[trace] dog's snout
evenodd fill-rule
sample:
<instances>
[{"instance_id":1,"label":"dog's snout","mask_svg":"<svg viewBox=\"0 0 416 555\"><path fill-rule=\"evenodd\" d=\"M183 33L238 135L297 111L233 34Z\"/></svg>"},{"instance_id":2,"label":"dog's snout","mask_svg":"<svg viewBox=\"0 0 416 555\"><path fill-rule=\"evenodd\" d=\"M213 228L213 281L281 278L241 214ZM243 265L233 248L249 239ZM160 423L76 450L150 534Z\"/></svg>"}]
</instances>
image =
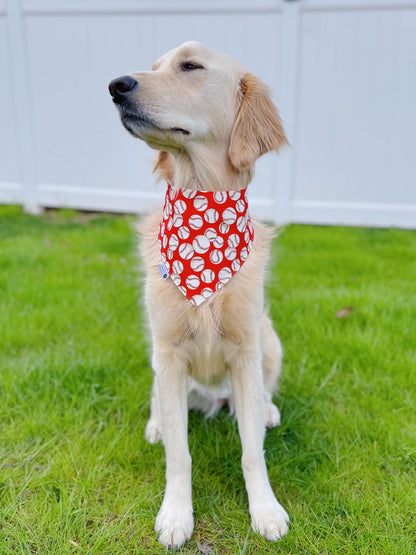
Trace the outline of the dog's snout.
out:
<instances>
[{"instance_id":1,"label":"dog's snout","mask_svg":"<svg viewBox=\"0 0 416 555\"><path fill-rule=\"evenodd\" d=\"M112 97L114 102L119 102L129 93L137 87L138 87L138 82L130 76L122 76L122 77L112 80L109 85L109 92Z\"/></svg>"}]
</instances>

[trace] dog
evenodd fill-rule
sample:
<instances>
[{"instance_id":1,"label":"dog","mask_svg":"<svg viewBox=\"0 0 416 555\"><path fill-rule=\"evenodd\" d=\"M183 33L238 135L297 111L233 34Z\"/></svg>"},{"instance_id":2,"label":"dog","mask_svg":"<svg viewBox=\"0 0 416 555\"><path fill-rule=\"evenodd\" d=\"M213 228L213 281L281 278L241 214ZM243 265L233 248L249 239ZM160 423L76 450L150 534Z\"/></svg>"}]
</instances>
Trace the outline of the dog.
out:
<instances>
[{"instance_id":1,"label":"dog","mask_svg":"<svg viewBox=\"0 0 416 555\"><path fill-rule=\"evenodd\" d=\"M166 456L166 486L163 501L155 523L159 541L168 548L178 548L192 536L194 526L191 487L191 460L187 440L188 408L200 409L212 417L225 403L236 413L242 446L242 463L253 529L269 540L278 540L288 532L289 516L276 499L269 482L263 451L265 429L280 425L280 414L272 399L280 373L282 353L280 341L264 308L263 285L273 231L263 225L252 221L247 210L246 189L252 178L256 160L266 152L279 150L287 141L280 117L266 85L230 57L197 42L187 42L160 57L151 70L121 77L110 82L109 89L124 126L130 133L158 151L154 172L169 184L164 207L146 219L141 228L141 251L145 267L145 300L152 340L152 365L154 372L150 417L144 434L150 443L163 442ZM217 272L220 259L228 263ZM213 244L223 246L227 243L225 251L215 248ZM216 273L220 276L215 283L210 278Z\"/></svg>"}]
</instances>

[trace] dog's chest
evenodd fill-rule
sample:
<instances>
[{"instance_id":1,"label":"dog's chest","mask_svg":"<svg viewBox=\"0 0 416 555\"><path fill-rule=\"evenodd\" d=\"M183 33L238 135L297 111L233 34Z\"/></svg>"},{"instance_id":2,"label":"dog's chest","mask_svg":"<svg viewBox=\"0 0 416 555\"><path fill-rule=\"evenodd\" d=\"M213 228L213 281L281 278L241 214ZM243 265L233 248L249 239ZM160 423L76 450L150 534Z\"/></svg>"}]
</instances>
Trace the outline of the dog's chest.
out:
<instances>
[{"instance_id":1,"label":"dog's chest","mask_svg":"<svg viewBox=\"0 0 416 555\"><path fill-rule=\"evenodd\" d=\"M227 361L230 359L230 345L232 341L230 338L230 333L224 320L215 318L215 312L212 306L206 305L202 311L201 307L191 315L188 321L188 332L182 343L183 354L189 362L189 372L196 379L204 383L216 384L222 379L229 368Z\"/></svg>"},{"instance_id":2,"label":"dog's chest","mask_svg":"<svg viewBox=\"0 0 416 555\"><path fill-rule=\"evenodd\" d=\"M192 345L186 345L185 347L190 355L189 359L189 374L198 382L210 385L217 385L223 378L229 368L226 362L223 351L218 344L214 346L209 350L207 349L205 344L194 340Z\"/></svg>"}]
</instances>

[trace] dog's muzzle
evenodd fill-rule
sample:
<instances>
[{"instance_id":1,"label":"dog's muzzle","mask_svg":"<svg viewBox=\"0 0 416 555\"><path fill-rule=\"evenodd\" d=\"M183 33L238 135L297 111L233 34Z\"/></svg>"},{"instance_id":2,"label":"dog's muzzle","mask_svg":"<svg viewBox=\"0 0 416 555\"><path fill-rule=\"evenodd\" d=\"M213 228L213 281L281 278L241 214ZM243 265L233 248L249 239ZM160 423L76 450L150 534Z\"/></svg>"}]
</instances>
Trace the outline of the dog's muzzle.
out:
<instances>
[{"instance_id":1,"label":"dog's muzzle","mask_svg":"<svg viewBox=\"0 0 416 555\"><path fill-rule=\"evenodd\" d=\"M136 80L129 76L122 76L111 81L109 85L109 91L115 104L120 104L128 98L129 94L133 91L138 88L139 84Z\"/></svg>"}]
</instances>

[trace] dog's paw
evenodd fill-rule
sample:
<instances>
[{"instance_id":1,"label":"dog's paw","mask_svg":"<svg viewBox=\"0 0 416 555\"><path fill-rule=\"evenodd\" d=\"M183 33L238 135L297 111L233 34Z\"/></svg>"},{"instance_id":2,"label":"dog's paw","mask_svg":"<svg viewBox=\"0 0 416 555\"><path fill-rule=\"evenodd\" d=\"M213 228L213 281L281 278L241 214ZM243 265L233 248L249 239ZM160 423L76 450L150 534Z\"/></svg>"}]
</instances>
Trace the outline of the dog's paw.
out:
<instances>
[{"instance_id":1,"label":"dog's paw","mask_svg":"<svg viewBox=\"0 0 416 555\"><path fill-rule=\"evenodd\" d=\"M271 429L275 427L280 425L281 419L279 410L276 405L275 405L271 402L266 405L266 427L267 429Z\"/></svg>"},{"instance_id":2,"label":"dog's paw","mask_svg":"<svg viewBox=\"0 0 416 555\"><path fill-rule=\"evenodd\" d=\"M193 521L192 506L186 505L182 507L178 504L163 502L162 506L155 522L155 531L157 532L159 542L169 549L175 549L181 547L185 541L190 539L192 535L194 523Z\"/></svg>"},{"instance_id":3,"label":"dog's paw","mask_svg":"<svg viewBox=\"0 0 416 555\"><path fill-rule=\"evenodd\" d=\"M281 539L288 531L290 522L289 517L284 508L274 499L273 501L255 507L250 510L252 519L252 526L253 530L259 533L268 540L273 541Z\"/></svg>"},{"instance_id":4,"label":"dog's paw","mask_svg":"<svg viewBox=\"0 0 416 555\"><path fill-rule=\"evenodd\" d=\"M147 441L151 444L155 444L158 443L161 439L161 435L157 421L150 419L149 419L146 426L145 431L145 437Z\"/></svg>"}]
</instances>

